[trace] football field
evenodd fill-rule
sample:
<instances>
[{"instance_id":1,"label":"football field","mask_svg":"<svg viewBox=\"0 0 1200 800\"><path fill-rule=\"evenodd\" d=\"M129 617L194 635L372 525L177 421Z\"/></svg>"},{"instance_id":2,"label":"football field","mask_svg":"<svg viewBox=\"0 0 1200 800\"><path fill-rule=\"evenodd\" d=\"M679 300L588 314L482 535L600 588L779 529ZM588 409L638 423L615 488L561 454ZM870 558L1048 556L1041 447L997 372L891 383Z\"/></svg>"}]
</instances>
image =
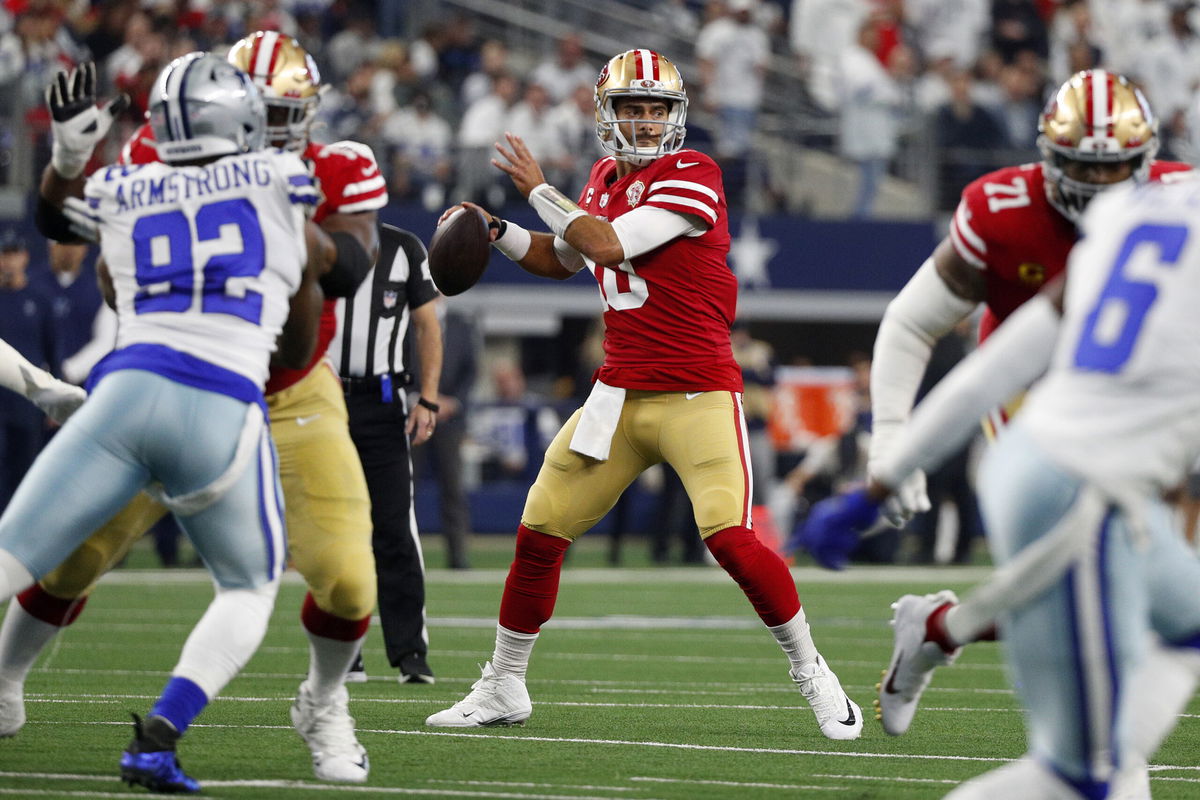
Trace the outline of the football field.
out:
<instances>
[{"instance_id":1,"label":"football field","mask_svg":"<svg viewBox=\"0 0 1200 800\"><path fill-rule=\"evenodd\" d=\"M290 726L288 706L307 666L307 645L297 617L304 588L290 572L264 644L243 673L212 703L182 741L181 762L204 785L204 796L226 798L432 797L628 800L715 798L881 798L907 800L941 797L957 783L1020 756L1025 751L1020 710L1006 680L997 644L969 647L956 665L938 673L908 736L887 737L870 712L874 686L891 652L889 603L902 593L948 587L962 591L984 574L983 569L855 568L841 575L802 567L794 570L819 649L869 717L861 740L837 743L821 737L809 709L788 679L785 660L734 584L716 567L610 569L573 556L565 570L556 614L536 646L528 680L535 713L524 727L455 730L425 728L423 718L462 697L491 651L504 570L430 571L429 583L430 662L438 678L434 686L399 685L387 666L378 629L372 628L365 653L369 682L350 686L352 710L371 760L370 782L363 786L330 785L313 779L308 751ZM207 576L202 570L120 570L101 584L83 617L44 654L26 686L29 723L17 737L0 741L0 796L100 798L147 796L117 781L116 759L130 737L129 711L145 712L161 688L185 638L212 595ZM1200 702L1195 702L1151 767L1155 799L1200 797Z\"/></svg>"}]
</instances>

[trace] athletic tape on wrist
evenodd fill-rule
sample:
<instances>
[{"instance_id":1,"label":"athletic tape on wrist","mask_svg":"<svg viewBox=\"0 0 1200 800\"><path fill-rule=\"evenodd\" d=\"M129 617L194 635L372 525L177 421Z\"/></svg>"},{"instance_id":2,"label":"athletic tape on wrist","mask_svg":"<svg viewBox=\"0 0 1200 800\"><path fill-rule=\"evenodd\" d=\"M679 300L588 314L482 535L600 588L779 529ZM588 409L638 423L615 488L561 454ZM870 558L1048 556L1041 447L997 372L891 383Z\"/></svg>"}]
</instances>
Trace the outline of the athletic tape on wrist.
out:
<instances>
[{"instance_id":1,"label":"athletic tape on wrist","mask_svg":"<svg viewBox=\"0 0 1200 800\"><path fill-rule=\"evenodd\" d=\"M528 198L529 202L539 216L557 236L565 238L565 232L572 221L588 214L556 188L546 183L542 183L533 189Z\"/></svg>"},{"instance_id":2,"label":"athletic tape on wrist","mask_svg":"<svg viewBox=\"0 0 1200 800\"><path fill-rule=\"evenodd\" d=\"M506 221L502 229L504 233L492 243L501 253L514 262L518 262L525 257L531 246L532 238L530 232L514 222Z\"/></svg>"}]
</instances>

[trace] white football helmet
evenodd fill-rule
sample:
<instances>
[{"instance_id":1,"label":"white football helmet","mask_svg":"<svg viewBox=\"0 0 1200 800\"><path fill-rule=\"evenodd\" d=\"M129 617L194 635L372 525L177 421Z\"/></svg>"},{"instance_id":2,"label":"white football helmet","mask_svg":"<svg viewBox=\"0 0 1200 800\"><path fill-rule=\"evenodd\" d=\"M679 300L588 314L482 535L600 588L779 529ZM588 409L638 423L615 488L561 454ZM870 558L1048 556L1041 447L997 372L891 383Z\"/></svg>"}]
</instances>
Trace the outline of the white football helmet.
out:
<instances>
[{"instance_id":1,"label":"white football helmet","mask_svg":"<svg viewBox=\"0 0 1200 800\"><path fill-rule=\"evenodd\" d=\"M246 152L261 149L265 142L266 111L260 94L247 75L219 57L208 53L194 52L177 58L165 67L157 78L151 92L149 105L150 123L154 132L158 154L164 162L173 163Z\"/></svg>"},{"instance_id":2,"label":"white football helmet","mask_svg":"<svg viewBox=\"0 0 1200 800\"><path fill-rule=\"evenodd\" d=\"M686 133L687 97L681 76L674 64L656 52L648 49L634 49L611 58L599 75L594 93L597 134L603 149L619 160L642 166L664 155L676 152L682 148ZM618 123L631 121L617 119L616 102L625 96L665 100L670 108L666 121L652 120L664 127L656 144L639 143L635 126L630 126L631 134L628 139Z\"/></svg>"},{"instance_id":3,"label":"white football helmet","mask_svg":"<svg viewBox=\"0 0 1200 800\"><path fill-rule=\"evenodd\" d=\"M1055 92L1047 104L1039 122L1038 144L1044 158L1047 196L1052 205L1070 219L1077 220L1090 200L1099 192L1119 185L1094 183L1071 179L1064 174L1063 166L1067 161L1113 163L1132 162L1132 181L1143 182L1149 178L1150 163L1158 149L1157 121L1142 93L1123 76L1100 69L1077 72Z\"/></svg>"}]
</instances>

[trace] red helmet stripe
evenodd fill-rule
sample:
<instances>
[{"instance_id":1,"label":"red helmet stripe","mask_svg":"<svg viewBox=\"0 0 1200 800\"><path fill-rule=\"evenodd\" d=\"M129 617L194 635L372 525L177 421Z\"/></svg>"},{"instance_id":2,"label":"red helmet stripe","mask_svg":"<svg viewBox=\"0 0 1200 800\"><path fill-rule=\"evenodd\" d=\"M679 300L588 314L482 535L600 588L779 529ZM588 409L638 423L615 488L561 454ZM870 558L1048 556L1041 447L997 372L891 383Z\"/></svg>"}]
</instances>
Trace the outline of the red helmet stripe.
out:
<instances>
[{"instance_id":1,"label":"red helmet stripe","mask_svg":"<svg viewBox=\"0 0 1200 800\"><path fill-rule=\"evenodd\" d=\"M1110 73L1106 72L1106 85L1105 89L1106 111L1106 120L1107 126L1106 135L1111 138L1115 135L1115 107L1114 76Z\"/></svg>"},{"instance_id":2,"label":"red helmet stripe","mask_svg":"<svg viewBox=\"0 0 1200 800\"><path fill-rule=\"evenodd\" d=\"M1091 70L1085 74L1084 87L1086 102L1085 121L1088 129L1087 136L1094 130L1096 122L1094 104L1095 94L1093 85L1094 81L1094 74Z\"/></svg>"}]
</instances>

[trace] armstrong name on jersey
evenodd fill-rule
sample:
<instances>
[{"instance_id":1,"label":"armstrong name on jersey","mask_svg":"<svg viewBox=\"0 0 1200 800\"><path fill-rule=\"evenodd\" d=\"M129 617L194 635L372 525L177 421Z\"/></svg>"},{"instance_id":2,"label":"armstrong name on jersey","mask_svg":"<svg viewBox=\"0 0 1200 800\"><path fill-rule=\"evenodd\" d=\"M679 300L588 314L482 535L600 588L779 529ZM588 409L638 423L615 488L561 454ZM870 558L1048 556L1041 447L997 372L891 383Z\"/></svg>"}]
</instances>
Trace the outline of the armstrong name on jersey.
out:
<instances>
[{"instance_id":1,"label":"armstrong name on jersey","mask_svg":"<svg viewBox=\"0 0 1200 800\"><path fill-rule=\"evenodd\" d=\"M198 167L195 172L175 173L144 178L138 177L117 184L114 196L116 213L125 213L157 205L174 204L181 200L201 198L231 189L239 189L252 186L265 187L271 183L271 170L265 156L228 163L221 161ZM98 171L101 181L108 182L135 175L144 165L106 167Z\"/></svg>"}]
</instances>

